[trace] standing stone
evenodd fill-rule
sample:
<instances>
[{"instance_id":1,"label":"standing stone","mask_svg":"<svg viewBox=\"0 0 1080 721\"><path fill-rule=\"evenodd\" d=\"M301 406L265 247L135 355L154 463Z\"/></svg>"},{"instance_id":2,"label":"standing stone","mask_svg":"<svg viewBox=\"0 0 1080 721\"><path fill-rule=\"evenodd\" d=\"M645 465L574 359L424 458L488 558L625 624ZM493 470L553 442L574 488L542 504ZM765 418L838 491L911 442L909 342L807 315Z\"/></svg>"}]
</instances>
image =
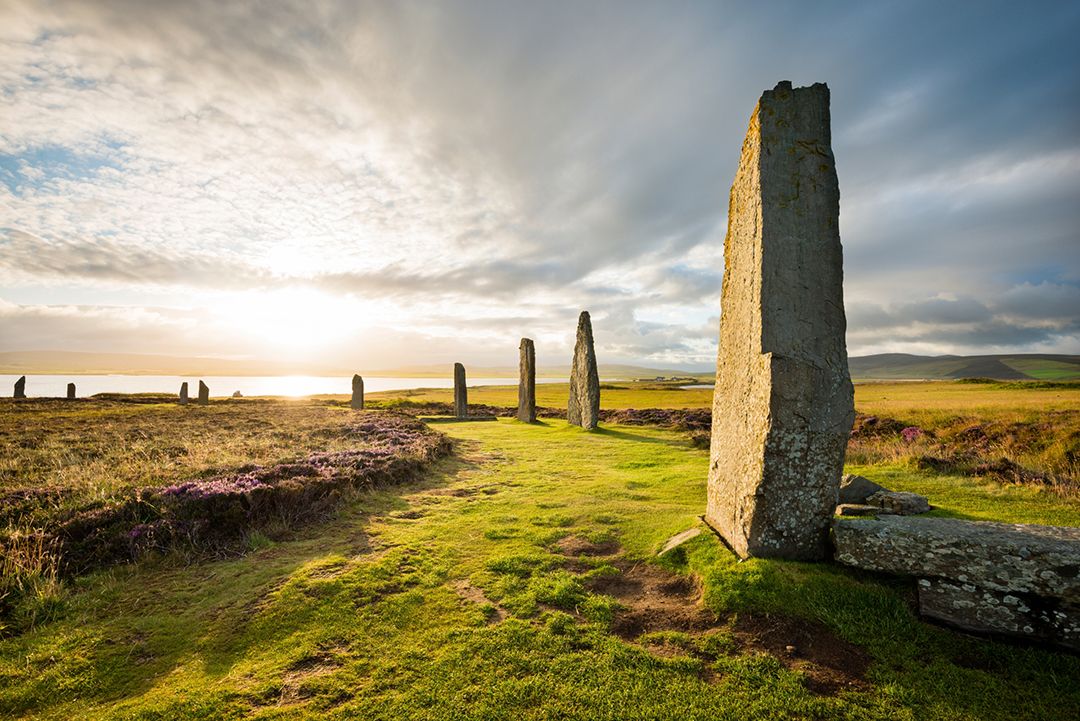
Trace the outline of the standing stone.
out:
<instances>
[{"instance_id":1,"label":"standing stone","mask_svg":"<svg viewBox=\"0 0 1080 721\"><path fill-rule=\"evenodd\" d=\"M355 373L352 379L352 389L351 408L356 409L364 409L364 383L362 377Z\"/></svg>"},{"instance_id":2,"label":"standing stone","mask_svg":"<svg viewBox=\"0 0 1080 721\"><path fill-rule=\"evenodd\" d=\"M519 396L517 414L517 419L522 422L532 423L536 421L535 378L535 350L533 340L522 337L519 348Z\"/></svg>"},{"instance_id":3,"label":"standing stone","mask_svg":"<svg viewBox=\"0 0 1080 721\"><path fill-rule=\"evenodd\" d=\"M842 281L842 252L838 228L839 190L831 144L829 90L824 83L794 90L786 80L763 94L752 115L730 195L716 383L714 397L706 519L738 555L813 560L827 558L829 524L835 508L846 445L854 419L853 390L848 371Z\"/></svg>"},{"instance_id":4,"label":"standing stone","mask_svg":"<svg viewBox=\"0 0 1080 721\"><path fill-rule=\"evenodd\" d=\"M184 381L181 385L179 393L179 405L187 405L189 401L188 390L188 383Z\"/></svg>"},{"instance_id":5,"label":"standing stone","mask_svg":"<svg viewBox=\"0 0 1080 721\"><path fill-rule=\"evenodd\" d=\"M590 430L596 429L598 421L600 397L599 382L590 317L588 311L582 311L579 317L574 355L570 380L570 392L568 408L568 423Z\"/></svg>"},{"instance_id":6,"label":"standing stone","mask_svg":"<svg viewBox=\"0 0 1080 721\"><path fill-rule=\"evenodd\" d=\"M14 383L14 393L13 397L17 399L22 398L26 398L25 392L26 378L24 374Z\"/></svg>"},{"instance_id":7,"label":"standing stone","mask_svg":"<svg viewBox=\"0 0 1080 721\"><path fill-rule=\"evenodd\" d=\"M199 405L208 405L209 399L209 387L201 380L199 381L198 402Z\"/></svg>"},{"instance_id":8,"label":"standing stone","mask_svg":"<svg viewBox=\"0 0 1080 721\"><path fill-rule=\"evenodd\" d=\"M468 414L466 379L465 367L460 363L454 363L454 405L455 417L461 419L467 418Z\"/></svg>"},{"instance_id":9,"label":"standing stone","mask_svg":"<svg viewBox=\"0 0 1080 721\"><path fill-rule=\"evenodd\" d=\"M67 383L67 399L71 400L76 399L76 383Z\"/></svg>"}]
</instances>

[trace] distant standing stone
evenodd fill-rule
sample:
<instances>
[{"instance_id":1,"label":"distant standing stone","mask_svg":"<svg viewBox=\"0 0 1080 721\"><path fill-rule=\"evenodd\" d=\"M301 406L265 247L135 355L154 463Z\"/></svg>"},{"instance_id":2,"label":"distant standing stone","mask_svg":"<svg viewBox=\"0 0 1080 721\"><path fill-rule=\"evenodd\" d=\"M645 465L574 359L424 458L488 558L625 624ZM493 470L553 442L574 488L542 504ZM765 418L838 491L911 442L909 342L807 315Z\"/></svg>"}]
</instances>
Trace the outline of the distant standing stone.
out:
<instances>
[{"instance_id":1,"label":"distant standing stone","mask_svg":"<svg viewBox=\"0 0 1080 721\"><path fill-rule=\"evenodd\" d=\"M454 403L455 417L461 419L467 418L468 414L468 409L466 379L465 367L460 363L454 363Z\"/></svg>"},{"instance_id":2,"label":"distant standing stone","mask_svg":"<svg viewBox=\"0 0 1080 721\"><path fill-rule=\"evenodd\" d=\"M14 393L13 397L17 399L20 398L26 398L25 392L26 378L24 375L15 382L14 387Z\"/></svg>"},{"instance_id":3,"label":"distant standing stone","mask_svg":"<svg viewBox=\"0 0 1080 721\"><path fill-rule=\"evenodd\" d=\"M352 387L351 408L356 409L364 409L364 383L362 377L355 373L352 379Z\"/></svg>"},{"instance_id":4,"label":"distant standing stone","mask_svg":"<svg viewBox=\"0 0 1080 721\"><path fill-rule=\"evenodd\" d=\"M232 398L241 398L243 397L241 391L237 390L232 394Z\"/></svg>"},{"instance_id":5,"label":"distant standing stone","mask_svg":"<svg viewBox=\"0 0 1080 721\"><path fill-rule=\"evenodd\" d=\"M840 195L831 143L829 91L824 83L794 90L788 81L763 94L751 117L729 201L717 374L714 396L706 520L739 555L816 561L828 557L829 526L836 506L845 450L854 418L853 395L846 350L841 247L838 225Z\"/></svg>"},{"instance_id":6,"label":"distant standing stone","mask_svg":"<svg viewBox=\"0 0 1080 721\"><path fill-rule=\"evenodd\" d=\"M536 421L535 379L535 350L533 340L522 337L519 348L519 396L517 414L517 420L527 423L532 423Z\"/></svg>"},{"instance_id":7,"label":"distant standing stone","mask_svg":"<svg viewBox=\"0 0 1080 721\"><path fill-rule=\"evenodd\" d=\"M198 404L201 405L208 405L209 399L209 387L201 380L199 381Z\"/></svg>"},{"instance_id":8,"label":"distant standing stone","mask_svg":"<svg viewBox=\"0 0 1080 721\"><path fill-rule=\"evenodd\" d=\"M67 396L66 394L67 399L76 399L76 383L68 383L67 386Z\"/></svg>"},{"instance_id":9,"label":"distant standing stone","mask_svg":"<svg viewBox=\"0 0 1080 721\"><path fill-rule=\"evenodd\" d=\"M181 385L179 393L179 405L187 405L189 401L188 388L188 383L184 381Z\"/></svg>"},{"instance_id":10,"label":"distant standing stone","mask_svg":"<svg viewBox=\"0 0 1080 721\"><path fill-rule=\"evenodd\" d=\"M589 311L582 311L579 317L575 347L570 380L570 391L568 409L568 423L590 430L596 429L598 423L600 396L599 380Z\"/></svg>"}]
</instances>

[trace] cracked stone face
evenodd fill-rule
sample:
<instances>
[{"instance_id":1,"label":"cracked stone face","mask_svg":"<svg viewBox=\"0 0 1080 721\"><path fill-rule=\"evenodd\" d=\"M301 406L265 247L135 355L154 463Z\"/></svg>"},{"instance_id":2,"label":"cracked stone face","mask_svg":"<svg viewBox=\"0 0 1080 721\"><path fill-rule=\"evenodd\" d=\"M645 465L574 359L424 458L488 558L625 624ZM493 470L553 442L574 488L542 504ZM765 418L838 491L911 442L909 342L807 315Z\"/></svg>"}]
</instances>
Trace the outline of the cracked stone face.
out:
<instances>
[{"instance_id":1,"label":"cracked stone face","mask_svg":"<svg viewBox=\"0 0 1080 721\"><path fill-rule=\"evenodd\" d=\"M600 396L599 381L590 316L587 311L582 311L579 318L570 382L570 393L568 407L568 422L589 430L596 429L598 422Z\"/></svg>"},{"instance_id":2,"label":"cracked stone face","mask_svg":"<svg viewBox=\"0 0 1080 721\"><path fill-rule=\"evenodd\" d=\"M829 525L835 507L847 440L854 419L853 390L848 371L842 285L842 252L839 235L839 188L832 154L828 88L823 84L794 89L785 81L763 94L751 117L729 203L719 349L714 404L706 518L738 555L810 560L827 558Z\"/></svg>"}]
</instances>

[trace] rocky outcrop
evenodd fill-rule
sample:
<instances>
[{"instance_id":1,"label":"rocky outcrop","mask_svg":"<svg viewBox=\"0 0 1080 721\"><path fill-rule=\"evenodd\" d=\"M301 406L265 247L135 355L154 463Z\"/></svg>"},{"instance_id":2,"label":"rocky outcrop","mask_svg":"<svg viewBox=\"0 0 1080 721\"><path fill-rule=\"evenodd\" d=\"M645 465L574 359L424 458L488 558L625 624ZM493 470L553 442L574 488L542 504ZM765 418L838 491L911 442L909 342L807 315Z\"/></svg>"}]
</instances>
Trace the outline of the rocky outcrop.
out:
<instances>
[{"instance_id":1,"label":"rocky outcrop","mask_svg":"<svg viewBox=\"0 0 1080 721\"><path fill-rule=\"evenodd\" d=\"M516 417L519 421L527 423L535 423L537 416L535 390L535 349L533 340L526 338L522 338L519 347L519 384L518 405Z\"/></svg>"},{"instance_id":2,"label":"rocky outcrop","mask_svg":"<svg viewBox=\"0 0 1080 721\"><path fill-rule=\"evenodd\" d=\"M197 401L199 405L208 405L209 399L209 388L201 379L199 382L198 397Z\"/></svg>"},{"instance_id":3,"label":"rocky outcrop","mask_svg":"<svg viewBox=\"0 0 1080 721\"><path fill-rule=\"evenodd\" d=\"M188 382L182 382L179 393L179 405L187 405L189 401Z\"/></svg>"},{"instance_id":4,"label":"rocky outcrop","mask_svg":"<svg viewBox=\"0 0 1080 721\"><path fill-rule=\"evenodd\" d=\"M842 477L839 490L838 504L864 504L872 494L882 491L889 490L862 476L851 474L847 474Z\"/></svg>"},{"instance_id":5,"label":"rocky outcrop","mask_svg":"<svg viewBox=\"0 0 1080 721\"><path fill-rule=\"evenodd\" d=\"M1080 651L1080 528L964 521L956 519L908 517L884 515L872 520L836 519L833 525L837 561L863 569L918 577L920 611L926 616L972 631L1011 635L1049 642Z\"/></svg>"},{"instance_id":6,"label":"rocky outcrop","mask_svg":"<svg viewBox=\"0 0 1080 721\"><path fill-rule=\"evenodd\" d=\"M13 397L17 399L26 398L25 390L26 380L26 376L22 376L15 381Z\"/></svg>"},{"instance_id":7,"label":"rocky outcrop","mask_svg":"<svg viewBox=\"0 0 1080 721\"><path fill-rule=\"evenodd\" d=\"M875 506L887 513L901 515L914 515L924 513L931 510L928 500L925 496L910 492L892 491L883 490L872 494L866 500L867 505Z\"/></svg>"},{"instance_id":8,"label":"rocky outcrop","mask_svg":"<svg viewBox=\"0 0 1080 721\"><path fill-rule=\"evenodd\" d=\"M466 374L464 366L460 363L454 363L454 409L455 417L459 419L464 419L468 417L468 408L466 378Z\"/></svg>"},{"instance_id":9,"label":"rocky outcrop","mask_svg":"<svg viewBox=\"0 0 1080 721\"><path fill-rule=\"evenodd\" d=\"M572 365L570 381L570 391L567 418L569 423L592 431L598 426L600 398L599 381L590 316L587 311L582 311L579 317L574 355Z\"/></svg>"},{"instance_id":10,"label":"rocky outcrop","mask_svg":"<svg viewBox=\"0 0 1080 721\"><path fill-rule=\"evenodd\" d=\"M352 381L352 393L350 405L351 409L364 409L364 381L360 375L354 374Z\"/></svg>"},{"instance_id":11,"label":"rocky outcrop","mask_svg":"<svg viewBox=\"0 0 1080 721\"><path fill-rule=\"evenodd\" d=\"M739 555L814 560L828 557L828 530L836 504L846 445L854 418L853 388L848 374L842 282L842 252L838 228L839 190L831 144L829 92L824 83L796 89L784 81L763 94L751 118L729 204L716 387L714 398L706 519Z\"/></svg>"}]
</instances>

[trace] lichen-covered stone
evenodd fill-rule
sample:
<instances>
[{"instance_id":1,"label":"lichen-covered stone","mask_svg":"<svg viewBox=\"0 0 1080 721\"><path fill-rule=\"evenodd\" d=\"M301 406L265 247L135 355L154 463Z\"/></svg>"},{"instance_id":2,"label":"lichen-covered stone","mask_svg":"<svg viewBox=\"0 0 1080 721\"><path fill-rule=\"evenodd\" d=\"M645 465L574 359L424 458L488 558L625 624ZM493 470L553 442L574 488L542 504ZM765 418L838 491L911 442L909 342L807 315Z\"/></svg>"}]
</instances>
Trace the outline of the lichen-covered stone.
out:
<instances>
[{"instance_id":1,"label":"lichen-covered stone","mask_svg":"<svg viewBox=\"0 0 1080 721\"><path fill-rule=\"evenodd\" d=\"M455 418L463 419L468 416L468 408L466 378L466 374L464 366L460 363L454 363L454 402Z\"/></svg>"},{"instance_id":2,"label":"lichen-covered stone","mask_svg":"<svg viewBox=\"0 0 1080 721\"><path fill-rule=\"evenodd\" d=\"M522 337L519 348L519 390L518 405L516 417L520 421L527 423L532 423L536 421L535 377L535 349L533 340Z\"/></svg>"},{"instance_id":3,"label":"lichen-covered stone","mask_svg":"<svg viewBox=\"0 0 1080 721\"><path fill-rule=\"evenodd\" d=\"M67 399L76 399L76 383L68 383L66 389L67 393L66 395Z\"/></svg>"},{"instance_id":4,"label":"lichen-covered stone","mask_svg":"<svg viewBox=\"0 0 1080 721\"><path fill-rule=\"evenodd\" d=\"M582 311L579 317L570 381L570 390L567 419L569 423L590 430L594 429L598 426L600 398L599 381L590 316L587 311Z\"/></svg>"},{"instance_id":5,"label":"lichen-covered stone","mask_svg":"<svg viewBox=\"0 0 1080 721\"><path fill-rule=\"evenodd\" d=\"M955 519L883 515L874 520L835 519L833 525L837 562L865 569L928 578L939 577L1003 593L1025 593L1061 599L1075 604L1080 602L1080 528L970 521Z\"/></svg>"},{"instance_id":6,"label":"lichen-covered stone","mask_svg":"<svg viewBox=\"0 0 1080 721\"><path fill-rule=\"evenodd\" d=\"M1075 650L1080 651L1080 605L1061 599L1016 591L1001 591L982 587L969 583L940 578L918 580L919 611L925 616L969 631L1016 636L1051 643Z\"/></svg>"},{"instance_id":7,"label":"lichen-covered stone","mask_svg":"<svg viewBox=\"0 0 1080 721\"><path fill-rule=\"evenodd\" d=\"M26 376L22 376L14 383L14 392L13 397L17 399L22 398L26 398L25 390L26 380Z\"/></svg>"},{"instance_id":8,"label":"lichen-covered stone","mask_svg":"<svg viewBox=\"0 0 1080 721\"><path fill-rule=\"evenodd\" d=\"M842 285L842 252L839 235L839 191L831 145L828 87L822 84L795 90L785 81L763 94L752 116L730 197L716 387L714 397L706 520L739 555L818 560L828 556L828 528L836 506L846 444L854 418L853 389L848 372Z\"/></svg>"},{"instance_id":9,"label":"lichen-covered stone","mask_svg":"<svg viewBox=\"0 0 1080 721\"><path fill-rule=\"evenodd\" d=\"M865 502L869 505L877 506L890 513L901 515L914 515L924 513L931 510L928 500L925 496L910 492L892 491L880 491L870 495Z\"/></svg>"},{"instance_id":10,"label":"lichen-covered stone","mask_svg":"<svg viewBox=\"0 0 1080 721\"><path fill-rule=\"evenodd\" d=\"M188 382L182 382L179 393L179 405L187 405L189 401Z\"/></svg>"},{"instance_id":11,"label":"lichen-covered stone","mask_svg":"<svg viewBox=\"0 0 1080 721\"><path fill-rule=\"evenodd\" d=\"M208 405L209 399L209 387L201 380L199 381L198 398L198 405Z\"/></svg>"},{"instance_id":12,"label":"lichen-covered stone","mask_svg":"<svg viewBox=\"0 0 1080 721\"><path fill-rule=\"evenodd\" d=\"M364 409L364 383L362 377L355 373L352 379L352 393L350 405L352 409Z\"/></svg>"},{"instance_id":13,"label":"lichen-covered stone","mask_svg":"<svg viewBox=\"0 0 1080 721\"><path fill-rule=\"evenodd\" d=\"M889 490L862 476L851 474L847 474L842 477L839 490L838 504L864 504L872 494L882 491Z\"/></svg>"}]
</instances>

